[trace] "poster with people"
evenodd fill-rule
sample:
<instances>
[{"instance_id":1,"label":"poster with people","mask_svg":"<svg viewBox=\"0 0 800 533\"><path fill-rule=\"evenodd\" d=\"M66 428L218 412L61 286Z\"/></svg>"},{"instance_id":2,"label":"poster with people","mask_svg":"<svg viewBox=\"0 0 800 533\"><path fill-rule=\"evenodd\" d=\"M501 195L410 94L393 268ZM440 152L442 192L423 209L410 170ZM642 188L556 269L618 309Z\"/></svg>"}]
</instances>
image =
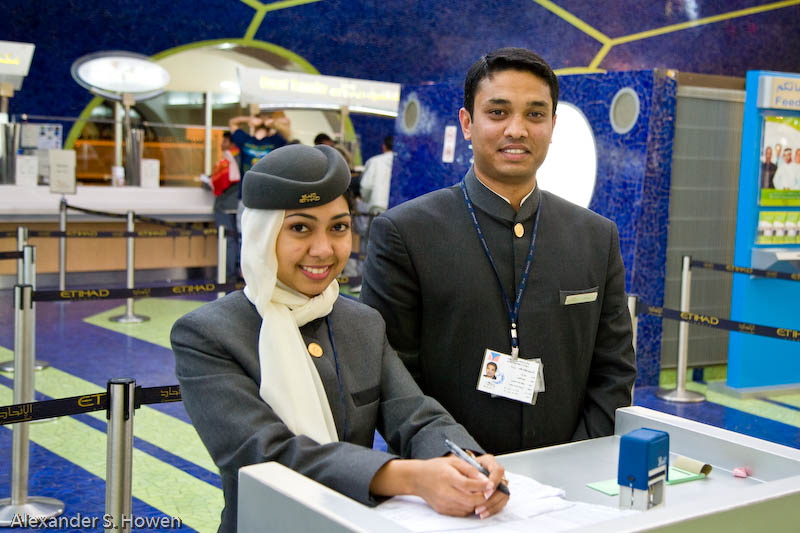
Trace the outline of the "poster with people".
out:
<instances>
[{"instance_id":1,"label":"poster with people","mask_svg":"<svg viewBox=\"0 0 800 533\"><path fill-rule=\"evenodd\" d=\"M764 206L800 206L800 117L780 117L768 116L764 118L762 143L760 157L760 204Z\"/></svg>"}]
</instances>

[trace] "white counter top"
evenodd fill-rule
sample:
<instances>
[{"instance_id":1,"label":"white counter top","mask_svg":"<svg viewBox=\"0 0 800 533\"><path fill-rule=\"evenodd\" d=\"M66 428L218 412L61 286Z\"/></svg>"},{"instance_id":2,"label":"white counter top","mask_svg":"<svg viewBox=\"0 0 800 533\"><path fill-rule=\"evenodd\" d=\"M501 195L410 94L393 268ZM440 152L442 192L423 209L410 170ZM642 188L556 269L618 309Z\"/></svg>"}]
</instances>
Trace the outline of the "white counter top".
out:
<instances>
[{"instance_id":1,"label":"white counter top","mask_svg":"<svg viewBox=\"0 0 800 533\"><path fill-rule=\"evenodd\" d=\"M77 186L77 195L66 195L68 205L88 209L120 214L125 214L129 209L140 215L157 215L181 218L209 219L212 215L214 197L211 192L197 187L167 187L148 189L137 187L119 187ZM0 220L13 220L58 217L61 195L50 193L48 186L26 187L11 185L0 185ZM68 215L78 217L79 212L69 210Z\"/></svg>"}]
</instances>

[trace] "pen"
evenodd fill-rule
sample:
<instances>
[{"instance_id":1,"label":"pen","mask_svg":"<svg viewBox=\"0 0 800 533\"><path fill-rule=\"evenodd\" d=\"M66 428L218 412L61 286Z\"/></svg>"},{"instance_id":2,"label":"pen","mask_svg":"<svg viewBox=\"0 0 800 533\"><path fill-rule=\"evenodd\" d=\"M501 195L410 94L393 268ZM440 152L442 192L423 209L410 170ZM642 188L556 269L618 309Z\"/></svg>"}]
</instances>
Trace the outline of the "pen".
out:
<instances>
[{"instance_id":1,"label":"pen","mask_svg":"<svg viewBox=\"0 0 800 533\"><path fill-rule=\"evenodd\" d=\"M445 443L448 448L454 455L468 463L488 478L489 474L488 470L477 462L477 461L456 444L448 439L445 439ZM501 482L498 485L496 489L510 496L510 492L507 486Z\"/></svg>"}]
</instances>

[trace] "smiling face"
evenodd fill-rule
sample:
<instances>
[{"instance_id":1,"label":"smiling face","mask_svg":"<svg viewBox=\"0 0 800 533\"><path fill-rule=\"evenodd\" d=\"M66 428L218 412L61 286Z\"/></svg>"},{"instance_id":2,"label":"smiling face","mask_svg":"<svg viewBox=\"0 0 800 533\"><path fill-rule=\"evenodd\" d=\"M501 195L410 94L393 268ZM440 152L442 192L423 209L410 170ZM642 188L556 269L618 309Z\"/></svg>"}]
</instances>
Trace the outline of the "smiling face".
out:
<instances>
[{"instance_id":1,"label":"smiling face","mask_svg":"<svg viewBox=\"0 0 800 533\"><path fill-rule=\"evenodd\" d=\"M465 140L472 141L475 172L480 179L490 185L494 183L517 185L535 182L535 174L544 160L551 141L555 120L549 86L544 80L526 71L512 70L495 71L490 77L482 79L475 94L474 109L472 115L464 108L460 109L459 116Z\"/></svg>"},{"instance_id":2,"label":"smiling face","mask_svg":"<svg viewBox=\"0 0 800 533\"><path fill-rule=\"evenodd\" d=\"M318 295L341 273L349 257L351 250L351 218L347 201L341 196L335 200L317 207L287 210L276 243L276 254L278 262L277 278L289 287L310 297Z\"/></svg>"},{"instance_id":3,"label":"smiling face","mask_svg":"<svg viewBox=\"0 0 800 533\"><path fill-rule=\"evenodd\" d=\"M792 162L792 149L790 148L786 148L783 153L784 161L788 164Z\"/></svg>"}]
</instances>

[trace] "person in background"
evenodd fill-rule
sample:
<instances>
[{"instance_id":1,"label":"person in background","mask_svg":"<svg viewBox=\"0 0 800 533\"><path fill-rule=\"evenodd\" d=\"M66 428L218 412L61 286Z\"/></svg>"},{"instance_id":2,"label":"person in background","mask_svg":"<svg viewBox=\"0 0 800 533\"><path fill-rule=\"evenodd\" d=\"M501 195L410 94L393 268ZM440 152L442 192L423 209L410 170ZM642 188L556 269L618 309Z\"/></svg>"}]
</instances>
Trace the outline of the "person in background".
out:
<instances>
[{"instance_id":1,"label":"person in background","mask_svg":"<svg viewBox=\"0 0 800 533\"><path fill-rule=\"evenodd\" d=\"M341 295L336 280L350 254L350 207L345 195L351 176L344 159L332 147L293 145L273 151L249 170L243 190L242 267L246 287L189 313L176 322L170 334L183 403L195 427L220 471L225 500L219 531L234 532L237 526L238 472L242 466L269 461L276 461L370 507L387 497L403 494L417 495L442 514L485 518L502 510L509 496L496 489L505 471L434 399L424 396L386 340L384 322L375 310ZM459 458L448 454L445 438L480 455L475 459L490 473L487 477ZM370 448L376 428L395 454Z\"/></svg>"},{"instance_id":2,"label":"person in background","mask_svg":"<svg viewBox=\"0 0 800 533\"><path fill-rule=\"evenodd\" d=\"M773 179L777 168L776 164L772 162L772 146L766 146L764 150L764 158L761 164L761 189L770 189L774 188Z\"/></svg>"},{"instance_id":3,"label":"person in background","mask_svg":"<svg viewBox=\"0 0 800 533\"><path fill-rule=\"evenodd\" d=\"M468 70L459 118L464 139L472 144L474 163L460 184L423 195L387 210L372 222L360 300L378 310L386 321L388 341L400 353L425 392L436 398L490 453L504 453L613 434L616 408L630 405L636 372L631 323L625 290L625 272L615 223L537 187L536 173L547 154L556 120L559 82L549 65L535 53L521 48L503 48L483 56ZM545 390L535 400L479 390L486 349L502 354L501 361L516 360L531 371L525 385L534 390L541 369Z\"/></svg>"},{"instance_id":4,"label":"person in background","mask_svg":"<svg viewBox=\"0 0 800 533\"><path fill-rule=\"evenodd\" d=\"M780 190L800 190L800 184L795 182L800 181L796 175L800 165L793 164L793 151L791 147L786 146L782 154L783 158L779 163L773 179L774 188Z\"/></svg>"},{"instance_id":5,"label":"person in background","mask_svg":"<svg viewBox=\"0 0 800 533\"><path fill-rule=\"evenodd\" d=\"M393 136L388 136L383 139L381 148L383 152L367 160L361 177L360 186L361 197L366 206L367 212L377 208L384 211L388 208L393 158Z\"/></svg>"},{"instance_id":6,"label":"person in background","mask_svg":"<svg viewBox=\"0 0 800 533\"><path fill-rule=\"evenodd\" d=\"M226 268L226 276L229 281L238 277L239 247L238 229L236 215L240 193L240 165L241 153L239 149L231 140L231 132L224 132L221 143L222 157L213 170L210 179L212 190L215 196L213 211L216 225L224 227L227 231Z\"/></svg>"},{"instance_id":7,"label":"person in background","mask_svg":"<svg viewBox=\"0 0 800 533\"><path fill-rule=\"evenodd\" d=\"M242 153L242 171L243 175L260 159L273 150L286 145L291 137L291 124L283 111L262 111L256 116L240 116L230 119L229 124L232 135L231 139L238 146ZM250 135L241 127L245 125L254 128L254 134Z\"/></svg>"},{"instance_id":8,"label":"person in background","mask_svg":"<svg viewBox=\"0 0 800 533\"><path fill-rule=\"evenodd\" d=\"M336 144L330 136L325 133L321 132L315 137L314 141L314 145L318 145L322 144L330 146L334 148Z\"/></svg>"},{"instance_id":9,"label":"person in background","mask_svg":"<svg viewBox=\"0 0 800 533\"><path fill-rule=\"evenodd\" d=\"M256 116L240 116L230 119L229 124L232 135L231 139L242 152L241 162L242 181L246 178L247 171L259 160L273 150L286 145L291 137L291 123L283 111L262 111ZM241 217L244 207L241 201L241 195L240 191L237 214L237 225L241 228ZM254 129L254 134L250 135L242 129L245 124ZM241 191L243 186L243 182L240 186Z\"/></svg>"}]
</instances>

